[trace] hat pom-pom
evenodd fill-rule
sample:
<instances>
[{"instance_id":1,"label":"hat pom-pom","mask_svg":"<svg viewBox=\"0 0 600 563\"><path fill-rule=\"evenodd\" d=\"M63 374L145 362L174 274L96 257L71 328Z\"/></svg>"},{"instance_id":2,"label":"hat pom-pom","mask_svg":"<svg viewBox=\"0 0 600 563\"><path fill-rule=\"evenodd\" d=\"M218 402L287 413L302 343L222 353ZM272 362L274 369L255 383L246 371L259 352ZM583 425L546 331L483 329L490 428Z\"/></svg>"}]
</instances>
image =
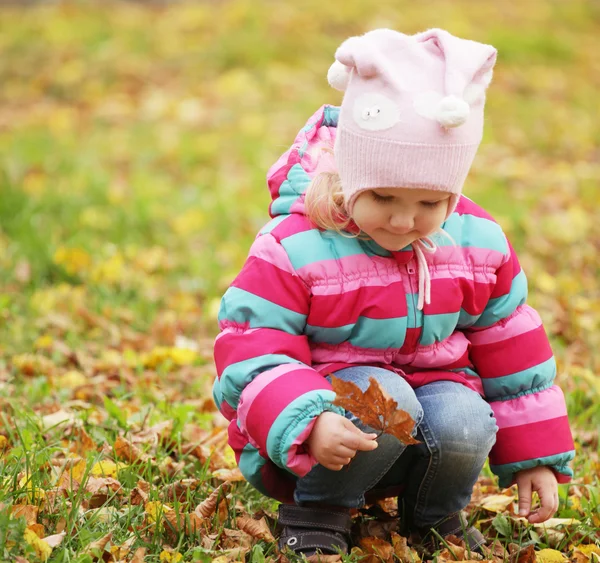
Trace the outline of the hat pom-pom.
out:
<instances>
[{"instance_id":1,"label":"hat pom-pom","mask_svg":"<svg viewBox=\"0 0 600 563\"><path fill-rule=\"evenodd\" d=\"M465 100L452 95L443 98L439 103L435 118L444 128L452 128L457 127L465 123L470 113L470 106Z\"/></svg>"},{"instance_id":2,"label":"hat pom-pom","mask_svg":"<svg viewBox=\"0 0 600 563\"><path fill-rule=\"evenodd\" d=\"M350 68L347 66L336 60L329 69L327 76L329 84L338 91L345 92L349 83L350 75Z\"/></svg>"}]
</instances>

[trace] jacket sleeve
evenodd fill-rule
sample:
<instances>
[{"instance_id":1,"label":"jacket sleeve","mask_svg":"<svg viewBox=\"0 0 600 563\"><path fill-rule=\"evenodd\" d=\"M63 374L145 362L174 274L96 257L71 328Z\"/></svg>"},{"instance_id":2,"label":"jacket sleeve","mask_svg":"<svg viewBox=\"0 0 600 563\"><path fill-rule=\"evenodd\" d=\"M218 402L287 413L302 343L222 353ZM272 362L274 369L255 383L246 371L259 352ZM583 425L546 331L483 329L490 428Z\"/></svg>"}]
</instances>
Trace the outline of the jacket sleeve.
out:
<instances>
[{"instance_id":1,"label":"jacket sleeve","mask_svg":"<svg viewBox=\"0 0 600 563\"><path fill-rule=\"evenodd\" d=\"M490 468L499 476L500 486L505 487L512 483L516 472L539 465L549 466L554 472L559 482L568 482L573 474L568 464L574 458L574 446L568 421L565 400L561 389L554 384L557 366L539 314L527 304L527 281L512 247L507 241L507 251L500 266L496 271L496 281L488 303L480 317L465 333L471 343L470 358L482 380L485 395L494 412L499 429L496 442L490 454Z\"/></svg>"},{"instance_id":2,"label":"jacket sleeve","mask_svg":"<svg viewBox=\"0 0 600 563\"><path fill-rule=\"evenodd\" d=\"M259 236L251 247L248 259L237 277L222 298L218 318L220 331L215 343L214 353L218 376L213 386L213 397L222 414L230 420L236 419L240 431L264 458L269 458L277 465L300 477L306 474L317 462L302 445L310 433L317 416L327 410L343 414L343 409L332 405L335 395L328 381L311 367L311 354L307 336L303 333L310 304L310 290L293 269L286 251L272 235L268 233Z\"/></svg>"}]
</instances>

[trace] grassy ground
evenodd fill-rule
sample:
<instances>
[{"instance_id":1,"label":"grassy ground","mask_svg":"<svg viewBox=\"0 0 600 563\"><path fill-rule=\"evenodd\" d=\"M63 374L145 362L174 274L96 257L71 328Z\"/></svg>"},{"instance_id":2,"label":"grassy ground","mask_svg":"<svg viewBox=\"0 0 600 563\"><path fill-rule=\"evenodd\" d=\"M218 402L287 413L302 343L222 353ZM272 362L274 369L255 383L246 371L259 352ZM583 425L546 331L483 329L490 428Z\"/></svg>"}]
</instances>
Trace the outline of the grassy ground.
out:
<instances>
[{"instance_id":1,"label":"grassy ground","mask_svg":"<svg viewBox=\"0 0 600 563\"><path fill-rule=\"evenodd\" d=\"M341 95L328 87L325 77L336 47L347 37L375 27L393 27L409 33L436 26L498 47L499 59L488 98L485 138L464 191L498 218L513 241L530 281L530 302L540 311L557 354L559 382L566 391L578 449L574 484L561 487L560 518L576 518L580 523L533 530L512 517L510 505L491 506L492 481L481 479L470 512L490 538L523 545L556 549L568 557L587 562L599 526L600 474L597 431L600 421L600 295L598 290L600 235L598 200L600 128L597 121L599 7L592 2L430 0L425 2L374 3L355 0L298 3L238 0L179 4L164 7L108 2L69 2L0 11L0 391L0 560L119 561L264 560L276 556L268 528L256 528L263 514L270 525L275 505L238 480L225 440L224 423L211 404L211 347L219 298L241 266L254 235L267 219L266 169L289 144L308 116L324 103L339 103ZM211 508L202 502L224 482L226 500Z\"/></svg>"}]
</instances>

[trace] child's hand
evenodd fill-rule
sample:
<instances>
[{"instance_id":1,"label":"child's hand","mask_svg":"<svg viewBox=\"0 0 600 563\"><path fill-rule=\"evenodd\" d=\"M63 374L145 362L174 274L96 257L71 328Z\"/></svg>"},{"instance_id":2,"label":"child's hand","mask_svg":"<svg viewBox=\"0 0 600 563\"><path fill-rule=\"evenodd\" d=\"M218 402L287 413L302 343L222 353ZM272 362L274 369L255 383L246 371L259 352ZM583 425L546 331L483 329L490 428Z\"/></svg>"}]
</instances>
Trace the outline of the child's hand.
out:
<instances>
[{"instance_id":1,"label":"child's hand","mask_svg":"<svg viewBox=\"0 0 600 563\"><path fill-rule=\"evenodd\" d=\"M516 482L518 487L519 505L519 516L527 517L529 523L540 523L545 521L555 514L558 508L558 489L556 477L552 471L546 466L538 466L530 469L519 471L516 475ZM536 491L540 500L540 507L531 512L532 491Z\"/></svg>"},{"instance_id":2,"label":"child's hand","mask_svg":"<svg viewBox=\"0 0 600 563\"><path fill-rule=\"evenodd\" d=\"M306 442L312 454L320 464L330 470L339 471L352 460L358 450L365 451L374 450L378 445L375 439L378 435L373 433L369 434L363 432L359 429L349 420L343 416L332 412L325 412L319 415L311 432Z\"/></svg>"}]
</instances>

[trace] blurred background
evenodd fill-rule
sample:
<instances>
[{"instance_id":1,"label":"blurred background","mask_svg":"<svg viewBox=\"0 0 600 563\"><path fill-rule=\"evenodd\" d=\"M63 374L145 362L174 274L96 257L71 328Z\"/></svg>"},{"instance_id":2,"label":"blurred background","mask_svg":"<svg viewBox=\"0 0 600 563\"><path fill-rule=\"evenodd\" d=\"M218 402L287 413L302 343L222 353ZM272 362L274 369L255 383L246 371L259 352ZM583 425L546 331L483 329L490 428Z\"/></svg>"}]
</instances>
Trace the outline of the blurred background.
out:
<instances>
[{"instance_id":1,"label":"blurred background","mask_svg":"<svg viewBox=\"0 0 600 563\"><path fill-rule=\"evenodd\" d=\"M487 100L485 136L463 191L497 217L516 248L529 279L531 303L540 311L557 353L561 383L569 391L572 414L585 418L600 411L600 380L595 376L600 366L599 213L600 147L598 96L600 89L600 2L579 0L523 0L319 1L228 0L188 2L99 1L3 2L0 11L0 356L5 367L15 355L47 349L58 337L71 346L145 349L177 342L200 342L208 364L219 299L240 268L255 234L268 219L267 168L286 150L309 115L324 103L339 104L342 94L328 87L326 74L337 46L346 38L376 27L390 27L411 34L434 26L496 47L500 53Z\"/></svg>"}]
</instances>

